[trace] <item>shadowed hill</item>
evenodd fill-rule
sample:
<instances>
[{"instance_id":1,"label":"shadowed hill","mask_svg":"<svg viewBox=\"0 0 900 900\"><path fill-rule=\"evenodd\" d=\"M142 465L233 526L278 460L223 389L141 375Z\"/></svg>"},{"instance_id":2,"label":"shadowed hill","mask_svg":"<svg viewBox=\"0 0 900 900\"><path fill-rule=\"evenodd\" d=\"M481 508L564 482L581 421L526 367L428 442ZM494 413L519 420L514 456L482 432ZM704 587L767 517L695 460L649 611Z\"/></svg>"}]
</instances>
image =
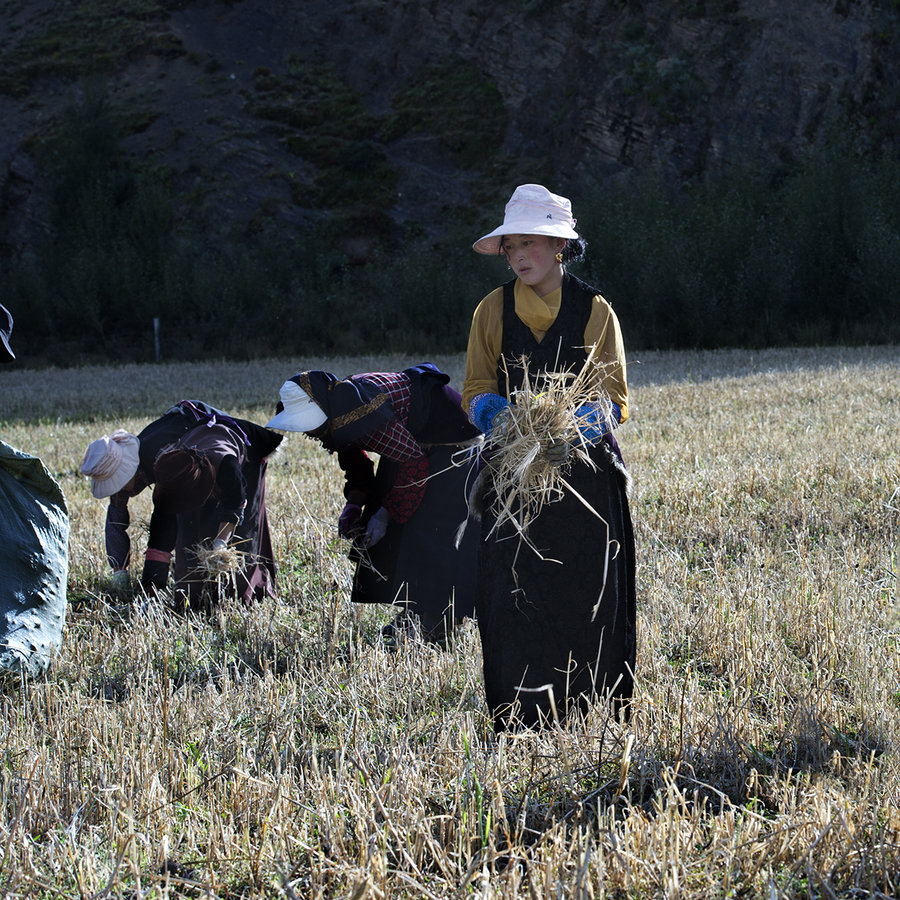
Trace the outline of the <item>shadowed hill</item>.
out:
<instances>
[{"instance_id":1,"label":"shadowed hill","mask_svg":"<svg viewBox=\"0 0 900 900\"><path fill-rule=\"evenodd\" d=\"M564 2L439 3L434 0L308 0L304 3L167 0L90 0L80 3L10 2L3 5L0 32L0 290L16 300L17 321L34 337L30 352L146 355L150 317L164 316L169 347L180 355L326 349L360 353L374 339L380 347L461 347L471 307L491 280L465 256L472 237L496 217L514 184L539 180L576 199L579 218L593 244L587 275L623 304L626 323L647 346L876 339L892 317L881 298L895 297L899 273L885 266L900 243L889 192L893 169L871 167L883 150L896 155L899 90L891 48L900 32L900 11L894 3L711 1L677 3ZM792 192L781 186L837 137L860 162L855 177L838 155ZM750 307L764 288L768 308L761 317ZM875 317L858 328L848 310ZM650 314L629 322L628 305ZM454 277L454 300L446 299L448 272ZM703 192L725 183L709 204Z\"/></svg>"}]
</instances>

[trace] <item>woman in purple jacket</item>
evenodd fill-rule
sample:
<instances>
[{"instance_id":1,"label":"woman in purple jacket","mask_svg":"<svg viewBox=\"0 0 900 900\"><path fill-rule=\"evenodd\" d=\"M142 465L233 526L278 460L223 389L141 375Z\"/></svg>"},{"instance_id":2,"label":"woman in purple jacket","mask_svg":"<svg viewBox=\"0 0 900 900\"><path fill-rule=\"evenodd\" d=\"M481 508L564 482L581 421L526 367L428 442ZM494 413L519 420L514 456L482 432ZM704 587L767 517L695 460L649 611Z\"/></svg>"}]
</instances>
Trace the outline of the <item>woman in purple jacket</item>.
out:
<instances>
[{"instance_id":1,"label":"woman in purple jacket","mask_svg":"<svg viewBox=\"0 0 900 900\"><path fill-rule=\"evenodd\" d=\"M196 549L199 544L219 541L218 547L230 544L243 553L243 564L237 572L234 586L237 596L246 603L275 593L275 567L265 507L265 477L267 460L281 442L281 437L252 422L231 417L199 401L182 401L135 436L120 429L93 442L86 452L81 472L91 477L94 496L110 498L106 524L106 551L114 571L113 584L126 585L130 552L128 500L155 484L149 537L141 579L144 590L166 588L173 554L175 558L176 597L180 606L187 596L193 609L205 607L209 578L198 562Z\"/></svg>"}]
</instances>

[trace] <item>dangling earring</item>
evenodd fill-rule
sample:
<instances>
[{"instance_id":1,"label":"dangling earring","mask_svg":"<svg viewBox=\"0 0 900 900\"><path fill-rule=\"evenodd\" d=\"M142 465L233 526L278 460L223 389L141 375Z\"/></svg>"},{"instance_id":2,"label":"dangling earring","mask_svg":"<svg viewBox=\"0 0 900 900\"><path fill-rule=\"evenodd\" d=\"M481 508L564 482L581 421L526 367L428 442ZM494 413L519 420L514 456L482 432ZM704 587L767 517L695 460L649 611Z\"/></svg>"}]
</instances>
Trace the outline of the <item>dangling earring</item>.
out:
<instances>
[{"instance_id":1,"label":"dangling earring","mask_svg":"<svg viewBox=\"0 0 900 900\"><path fill-rule=\"evenodd\" d=\"M555 254L556 261L561 264L563 260L563 255L561 251L560 251Z\"/></svg>"}]
</instances>

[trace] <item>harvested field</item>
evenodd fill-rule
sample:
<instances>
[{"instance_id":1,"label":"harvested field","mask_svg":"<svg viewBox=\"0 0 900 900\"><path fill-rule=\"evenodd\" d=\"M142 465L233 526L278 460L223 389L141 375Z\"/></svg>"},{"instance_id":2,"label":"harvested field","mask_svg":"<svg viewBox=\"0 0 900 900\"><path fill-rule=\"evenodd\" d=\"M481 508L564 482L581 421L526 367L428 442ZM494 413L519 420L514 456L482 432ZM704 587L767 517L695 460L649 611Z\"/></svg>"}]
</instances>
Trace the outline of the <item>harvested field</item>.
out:
<instances>
[{"instance_id":1,"label":"harvested field","mask_svg":"<svg viewBox=\"0 0 900 900\"><path fill-rule=\"evenodd\" d=\"M467 623L447 653L413 640L389 654L376 640L387 609L350 606L349 566L335 528L343 497L337 461L300 435L289 435L269 469L268 505L280 570L281 599L250 609L228 604L215 619L170 614L158 601L109 594L102 542L105 503L93 499L78 467L89 440L120 425L135 432L181 398L202 399L240 416L266 422L284 379L302 368L326 368L338 374L406 366L414 359L268 360L259 363L0 371L0 437L41 458L65 489L71 515L69 610L62 654L40 682L4 682L0 787L0 882L5 897L352 897L873 898L900 895L900 347L709 353L631 353L631 419L618 434L634 483L632 502L638 545L638 664L635 714L627 728L610 722L601 708L555 731L494 737L482 695L477 628ZM132 503L132 538L138 552L145 546L150 497L147 492ZM464 359L435 357L460 386Z\"/></svg>"}]
</instances>

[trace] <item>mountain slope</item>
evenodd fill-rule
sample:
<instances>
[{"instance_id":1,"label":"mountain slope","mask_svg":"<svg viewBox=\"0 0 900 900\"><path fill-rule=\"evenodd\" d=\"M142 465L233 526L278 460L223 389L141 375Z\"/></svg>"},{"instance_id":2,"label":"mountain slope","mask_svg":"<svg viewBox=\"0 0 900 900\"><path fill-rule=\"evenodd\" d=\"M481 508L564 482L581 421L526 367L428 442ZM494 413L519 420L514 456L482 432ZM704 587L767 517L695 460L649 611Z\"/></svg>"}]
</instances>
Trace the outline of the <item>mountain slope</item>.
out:
<instances>
[{"instance_id":1,"label":"mountain slope","mask_svg":"<svg viewBox=\"0 0 900 900\"><path fill-rule=\"evenodd\" d=\"M215 241L251 230L271 230L288 241L309 225L326 223L348 255L365 259L377 237L438 235L448 221L485 221L476 210L485 200L496 206L517 181L543 179L563 190L654 167L678 183L748 159L770 169L800 158L823 140L832 122L848 123L866 146L895 142L900 96L892 49L898 30L897 4L755 0L671 3L551 2L442 3L435 0L338 0L211 2L45 2L4 2L0 36L0 252L18 257L49 231L46 174L36 160L55 132L61 112L95 83L126 117L127 149L143 165L165 172L185 220L194 221Z\"/></svg>"}]
</instances>

